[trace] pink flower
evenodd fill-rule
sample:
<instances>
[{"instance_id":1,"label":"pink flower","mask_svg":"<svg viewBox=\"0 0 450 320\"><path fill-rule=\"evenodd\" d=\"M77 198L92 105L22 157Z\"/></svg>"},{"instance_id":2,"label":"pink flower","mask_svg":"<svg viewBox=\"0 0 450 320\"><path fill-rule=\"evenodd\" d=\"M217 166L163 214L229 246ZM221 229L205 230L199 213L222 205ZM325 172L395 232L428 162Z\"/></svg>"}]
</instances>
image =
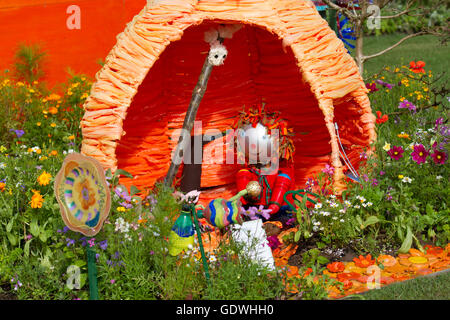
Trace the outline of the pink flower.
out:
<instances>
[{"instance_id":1,"label":"pink flower","mask_svg":"<svg viewBox=\"0 0 450 320\"><path fill-rule=\"evenodd\" d=\"M418 144L420 145L414 145L414 150L411 154L413 161L414 161L418 164L425 163L426 159L429 154L429 153L422 144Z\"/></svg>"},{"instance_id":2,"label":"pink flower","mask_svg":"<svg viewBox=\"0 0 450 320\"><path fill-rule=\"evenodd\" d=\"M387 153L392 159L397 160L398 160L403 157L403 153L404 151L402 147L400 146L393 146Z\"/></svg>"},{"instance_id":3,"label":"pink flower","mask_svg":"<svg viewBox=\"0 0 450 320\"><path fill-rule=\"evenodd\" d=\"M334 171L334 167L327 164L326 165L324 169L322 169L322 173L323 172L331 176L332 174L333 176Z\"/></svg>"},{"instance_id":4,"label":"pink flower","mask_svg":"<svg viewBox=\"0 0 450 320\"><path fill-rule=\"evenodd\" d=\"M276 235L272 235L272 236L267 237L268 242L268 246L273 250L274 250L280 246L281 244L281 243Z\"/></svg>"},{"instance_id":5,"label":"pink flower","mask_svg":"<svg viewBox=\"0 0 450 320\"><path fill-rule=\"evenodd\" d=\"M445 164L445 163L447 159L447 154L443 152L435 150L434 149L434 153L431 154L431 158L432 157L435 164Z\"/></svg>"},{"instance_id":6,"label":"pink flower","mask_svg":"<svg viewBox=\"0 0 450 320\"><path fill-rule=\"evenodd\" d=\"M111 279L110 282L112 284L114 284L116 280L115 279Z\"/></svg>"}]
</instances>

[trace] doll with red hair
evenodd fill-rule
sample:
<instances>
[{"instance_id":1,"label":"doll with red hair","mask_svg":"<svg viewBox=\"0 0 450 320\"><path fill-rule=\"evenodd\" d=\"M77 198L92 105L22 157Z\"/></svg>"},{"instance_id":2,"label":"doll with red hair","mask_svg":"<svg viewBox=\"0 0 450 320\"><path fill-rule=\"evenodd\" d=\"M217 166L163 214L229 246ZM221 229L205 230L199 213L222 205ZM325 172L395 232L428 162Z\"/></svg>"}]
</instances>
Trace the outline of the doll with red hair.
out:
<instances>
[{"instance_id":1,"label":"doll with red hair","mask_svg":"<svg viewBox=\"0 0 450 320\"><path fill-rule=\"evenodd\" d=\"M236 142L238 163L245 165L236 175L237 190L244 190L250 181L257 181L261 187L261 191L257 197L248 195L241 198L242 204L246 207L254 206L258 207L263 206L271 211L269 220L278 220L284 223L290 218L289 209L284 200L285 193L294 188L294 168L293 163L294 145L292 140L293 130L289 128L286 121L280 117L279 112L268 112L263 105L256 108L241 112L236 125Z\"/></svg>"}]
</instances>

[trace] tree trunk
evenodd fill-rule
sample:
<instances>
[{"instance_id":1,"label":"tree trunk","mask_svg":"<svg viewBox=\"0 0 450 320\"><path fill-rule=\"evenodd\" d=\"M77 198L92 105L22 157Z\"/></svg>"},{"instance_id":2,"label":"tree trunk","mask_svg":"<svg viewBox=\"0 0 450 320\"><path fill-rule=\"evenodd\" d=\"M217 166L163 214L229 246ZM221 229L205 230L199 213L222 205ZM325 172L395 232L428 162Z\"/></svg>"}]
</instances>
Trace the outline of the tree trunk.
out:
<instances>
[{"instance_id":1,"label":"tree trunk","mask_svg":"<svg viewBox=\"0 0 450 320\"><path fill-rule=\"evenodd\" d=\"M364 62L365 58L363 52L363 30L362 25L359 24L359 21L355 26L356 45L355 46L355 59L360 72L361 76L363 76L364 66Z\"/></svg>"}]
</instances>

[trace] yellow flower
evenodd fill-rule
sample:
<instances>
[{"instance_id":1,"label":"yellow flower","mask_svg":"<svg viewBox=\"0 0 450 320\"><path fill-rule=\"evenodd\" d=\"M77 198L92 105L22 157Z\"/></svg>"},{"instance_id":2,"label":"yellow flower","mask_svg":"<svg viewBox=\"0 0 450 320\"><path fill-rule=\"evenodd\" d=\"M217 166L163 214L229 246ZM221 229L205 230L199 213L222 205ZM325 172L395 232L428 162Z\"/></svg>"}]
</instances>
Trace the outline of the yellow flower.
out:
<instances>
[{"instance_id":1,"label":"yellow flower","mask_svg":"<svg viewBox=\"0 0 450 320\"><path fill-rule=\"evenodd\" d=\"M31 208L42 208L42 207L44 200L42 196L39 191L35 190L31 190L33 191L33 195L30 202Z\"/></svg>"},{"instance_id":2,"label":"yellow flower","mask_svg":"<svg viewBox=\"0 0 450 320\"><path fill-rule=\"evenodd\" d=\"M49 110L50 113L54 115L58 113L58 109L55 107L50 107Z\"/></svg>"},{"instance_id":3,"label":"yellow flower","mask_svg":"<svg viewBox=\"0 0 450 320\"><path fill-rule=\"evenodd\" d=\"M2 153L8 149L2 145L1 147L0 145L0 152Z\"/></svg>"},{"instance_id":4,"label":"yellow flower","mask_svg":"<svg viewBox=\"0 0 450 320\"><path fill-rule=\"evenodd\" d=\"M398 175L399 180L400 179L403 179L405 177L402 175Z\"/></svg>"},{"instance_id":5,"label":"yellow flower","mask_svg":"<svg viewBox=\"0 0 450 320\"><path fill-rule=\"evenodd\" d=\"M61 97L57 94L54 93L52 94L46 98L47 100L54 101L59 100Z\"/></svg>"},{"instance_id":6,"label":"yellow flower","mask_svg":"<svg viewBox=\"0 0 450 320\"><path fill-rule=\"evenodd\" d=\"M48 159L49 158L45 156L41 156L40 155L39 160L43 161Z\"/></svg>"},{"instance_id":7,"label":"yellow flower","mask_svg":"<svg viewBox=\"0 0 450 320\"><path fill-rule=\"evenodd\" d=\"M50 182L52 175L48 173L45 170L37 179L39 185L44 186L48 185Z\"/></svg>"},{"instance_id":8,"label":"yellow flower","mask_svg":"<svg viewBox=\"0 0 450 320\"><path fill-rule=\"evenodd\" d=\"M73 140L76 138L74 137L76 136L72 135L68 137L69 140Z\"/></svg>"},{"instance_id":9,"label":"yellow flower","mask_svg":"<svg viewBox=\"0 0 450 320\"><path fill-rule=\"evenodd\" d=\"M410 135L404 132L402 132L396 136L400 137L398 138L403 138L407 139L411 138L408 136Z\"/></svg>"},{"instance_id":10,"label":"yellow flower","mask_svg":"<svg viewBox=\"0 0 450 320\"><path fill-rule=\"evenodd\" d=\"M125 207L121 206L117 208L117 211L120 212L125 212L126 211Z\"/></svg>"},{"instance_id":11,"label":"yellow flower","mask_svg":"<svg viewBox=\"0 0 450 320\"><path fill-rule=\"evenodd\" d=\"M50 126L54 128L55 126L56 128L56 124L55 123L51 123Z\"/></svg>"},{"instance_id":12,"label":"yellow flower","mask_svg":"<svg viewBox=\"0 0 450 320\"><path fill-rule=\"evenodd\" d=\"M24 83L19 81L20 82L15 83L17 84L15 85L19 87L24 86Z\"/></svg>"},{"instance_id":13,"label":"yellow flower","mask_svg":"<svg viewBox=\"0 0 450 320\"><path fill-rule=\"evenodd\" d=\"M386 141L384 147L383 145L383 150L388 151L391 149L391 145L388 143Z\"/></svg>"},{"instance_id":14,"label":"yellow flower","mask_svg":"<svg viewBox=\"0 0 450 320\"><path fill-rule=\"evenodd\" d=\"M41 122L37 122L36 124L37 126L41 126Z\"/></svg>"}]
</instances>

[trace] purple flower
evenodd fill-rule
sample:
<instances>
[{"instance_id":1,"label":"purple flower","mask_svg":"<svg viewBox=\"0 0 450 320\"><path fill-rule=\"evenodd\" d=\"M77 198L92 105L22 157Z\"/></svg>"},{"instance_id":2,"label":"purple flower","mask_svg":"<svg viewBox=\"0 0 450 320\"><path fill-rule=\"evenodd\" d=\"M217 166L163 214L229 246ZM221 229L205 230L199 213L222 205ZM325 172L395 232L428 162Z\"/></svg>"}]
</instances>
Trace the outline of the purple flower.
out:
<instances>
[{"instance_id":1,"label":"purple flower","mask_svg":"<svg viewBox=\"0 0 450 320\"><path fill-rule=\"evenodd\" d=\"M378 184L378 183L377 179L373 178L372 181L371 185L373 186L377 186Z\"/></svg>"},{"instance_id":2,"label":"purple flower","mask_svg":"<svg viewBox=\"0 0 450 320\"><path fill-rule=\"evenodd\" d=\"M379 176L383 176L385 173L385 172L381 170L379 174L381 175Z\"/></svg>"},{"instance_id":3,"label":"purple flower","mask_svg":"<svg viewBox=\"0 0 450 320\"><path fill-rule=\"evenodd\" d=\"M365 152L361 152L363 153L360 153L359 157L360 155L360 159L367 159L368 157L366 153Z\"/></svg>"},{"instance_id":4,"label":"purple flower","mask_svg":"<svg viewBox=\"0 0 450 320\"><path fill-rule=\"evenodd\" d=\"M10 133L11 131L15 132L16 136L19 138L24 135L25 131L24 133L24 130L19 130L21 129L16 130L14 129L10 129Z\"/></svg>"},{"instance_id":5,"label":"purple flower","mask_svg":"<svg viewBox=\"0 0 450 320\"><path fill-rule=\"evenodd\" d=\"M31 239L32 239L32 235L28 234L30 235L26 235L24 238L26 242L27 241Z\"/></svg>"},{"instance_id":6,"label":"purple flower","mask_svg":"<svg viewBox=\"0 0 450 320\"><path fill-rule=\"evenodd\" d=\"M132 204L131 204L127 202L120 202L119 204L124 207L128 209L131 209L133 207Z\"/></svg>"},{"instance_id":7,"label":"purple flower","mask_svg":"<svg viewBox=\"0 0 450 320\"><path fill-rule=\"evenodd\" d=\"M286 221L286 226L291 226L295 224L296 219L295 218L291 218Z\"/></svg>"},{"instance_id":8,"label":"purple flower","mask_svg":"<svg viewBox=\"0 0 450 320\"><path fill-rule=\"evenodd\" d=\"M249 218L251 220L255 220L259 218L257 217L256 216L256 207L250 207L247 209L245 209L241 207L241 213L245 216Z\"/></svg>"},{"instance_id":9,"label":"purple flower","mask_svg":"<svg viewBox=\"0 0 450 320\"><path fill-rule=\"evenodd\" d=\"M71 247L69 246L74 245L75 241L75 240L67 238L66 237L67 247Z\"/></svg>"},{"instance_id":10,"label":"purple flower","mask_svg":"<svg viewBox=\"0 0 450 320\"><path fill-rule=\"evenodd\" d=\"M266 220L270 218L270 212L273 210L269 209L264 209L264 207L265 206L261 205L255 210L255 214L257 214L261 216Z\"/></svg>"},{"instance_id":11,"label":"purple flower","mask_svg":"<svg viewBox=\"0 0 450 320\"><path fill-rule=\"evenodd\" d=\"M414 161L418 164L425 163L426 159L429 154L429 153L422 144L418 144L420 145L414 145L414 150L411 154L413 161Z\"/></svg>"},{"instance_id":12,"label":"purple flower","mask_svg":"<svg viewBox=\"0 0 450 320\"><path fill-rule=\"evenodd\" d=\"M112 284L113 284L117 281L115 279L111 279L110 282Z\"/></svg>"},{"instance_id":13,"label":"purple flower","mask_svg":"<svg viewBox=\"0 0 450 320\"><path fill-rule=\"evenodd\" d=\"M416 111L417 107L412 103L405 99L404 100L400 102L398 108L406 108L410 110L411 111Z\"/></svg>"},{"instance_id":14,"label":"purple flower","mask_svg":"<svg viewBox=\"0 0 450 320\"><path fill-rule=\"evenodd\" d=\"M440 118L436 119L435 124L435 130L437 130L440 125L443 124L444 120L441 116Z\"/></svg>"},{"instance_id":15,"label":"purple flower","mask_svg":"<svg viewBox=\"0 0 450 320\"><path fill-rule=\"evenodd\" d=\"M152 250L150 251L150 255L154 255L155 252Z\"/></svg>"},{"instance_id":16,"label":"purple flower","mask_svg":"<svg viewBox=\"0 0 450 320\"><path fill-rule=\"evenodd\" d=\"M106 250L108 245L107 240L104 240L98 243L99 247L103 250Z\"/></svg>"},{"instance_id":17,"label":"purple flower","mask_svg":"<svg viewBox=\"0 0 450 320\"><path fill-rule=\"evenodd\" d=\"M393 88L394 85L392 84L390 84L381 80L376 80L377 83L389 89L389 90Z\"/></svg>"}]
</instances>

